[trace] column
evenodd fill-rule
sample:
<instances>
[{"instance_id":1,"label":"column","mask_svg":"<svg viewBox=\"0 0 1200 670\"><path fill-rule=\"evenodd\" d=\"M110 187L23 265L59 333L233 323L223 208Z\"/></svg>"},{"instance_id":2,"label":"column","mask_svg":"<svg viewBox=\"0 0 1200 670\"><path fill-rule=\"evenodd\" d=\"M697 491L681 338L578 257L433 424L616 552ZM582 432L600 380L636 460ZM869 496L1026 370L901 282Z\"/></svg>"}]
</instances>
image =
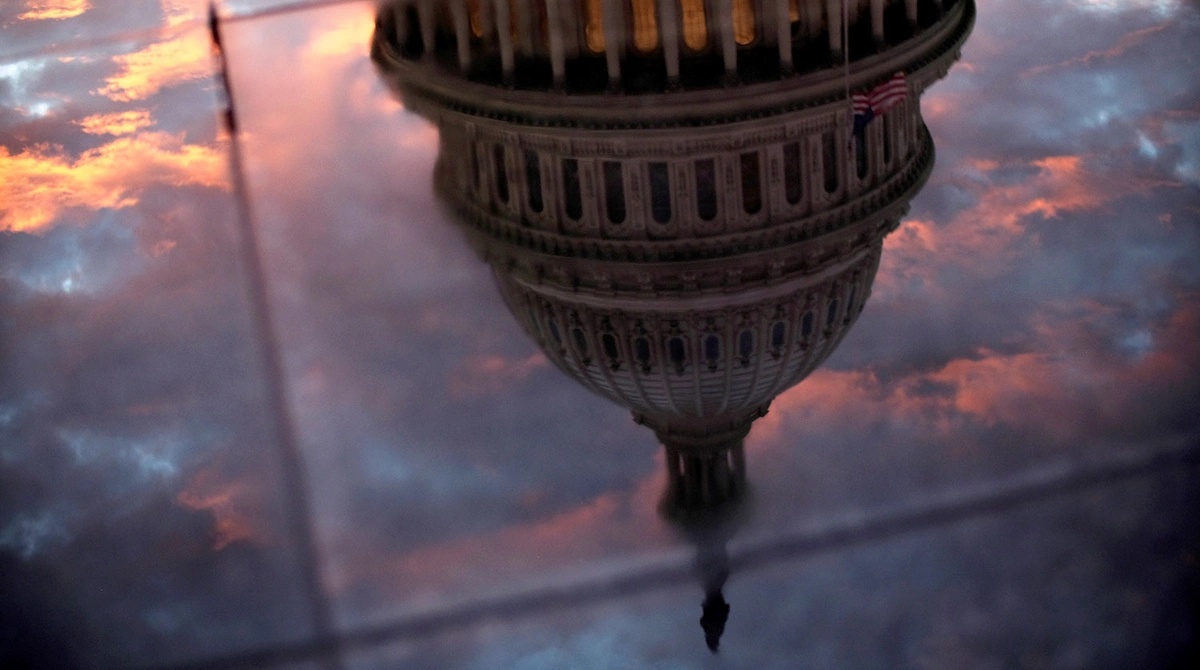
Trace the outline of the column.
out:
<instances>
[{"instance_id":1,"label":"column","mask_svg":"<svg viewBox=\"0 0 1200 670\"><path fill-rule=\"evenodd\" d=\"M618 91L621 82L620 61L621 55L624 51L626 40L624 14L621 3L615 0L603 0L602 4L605 39L605 51L609 82L609 89Z\"/></svg>"},{"instance_id":2,"label":"column","mask_svg":"<svg viewBox=\"0 0 1200 670\"><path fill-rule=\"evenodd\" d=\"M512 36L509 28L510 24L510 15L509 0L495 0L494 4L495 10L495 19L496 31L500 45L502 69L502 78L505 84L511 84L513 80L514 66L514 52Z\"/></svg>"},{"instance_id":3,"label":"column","mask_svg":"<svg viewBox=\"0 0 1200 670\"><path fill-rule=\"evenodd\" d=\"M789 74L794 71L792 54L791 27L789 12L789 0L774 0L775 7L777 39L781 73Z\"/></svg>"},{"instance_id":4,"label":"column","mask_svg":"<svg viewBox=\"0 0 1200 670\"><path fill-rule=\"evenodd\" d=\"M432 0L422 0L418 6L418 17L424 48L423 58L430 58L434 55L436 34L435 13Z\"/></svg>"},{"instance_id":5,"label":"column","mask_svg":"<svg viewBox=\"0 0 1200 670\"><path fill-rule=\"evenodd\" d=\"M885 44L884 27L884 0L871 0L871 21L873 37L877 47L881 47Z\"/></svg>"},{"instance_id":6,"label":"column","mask_svg":"<svg viewBox=\"0 0 1200 670\"><path fill-rule=\"evenodd\" d=\"M829 47L831 56L839 59L843 57L842 50L842 9L840 0L826 0L826 6L828 37Z\"/></svg>"},{"instance_id":7,"label":"column","mask_svg":"<svg viewBox=\"0 0 1200 670\"><path fill-rule=\"evenodd\" d=\"M565 54L563 36L565 30L562 25L559 0L547 0L546 4L548 37L552 69L553 87L561 89L565 84Z\"/></svg>"},{"instance_id":8,"label":"column","mask_svg":"<svg viewBox=\"0 0 1200 670\"><path fill-rule=\"evenodd\" d=\"M676 0L661 0L656 3L659 11L659 27L668 81L666 85L670 88L677 87L679 82L679 35L680 27Z\"/></svg>"},{"instance_id":9,"label":"column","mask_svg":"<svg viewBox=\"0 0 1200 670\"><path fill-rule=\"evenodd\" d=\"M534 52L532 17L530 6L530 0L510 0L510 2L515 2L516 17L517 47L522 54L526 56L532 56Z\"/></svg>"},{"instance_id":10,"label":"column","mask_svg":"<svg viewBox=\"0 0 1200 670\"><path fill-rule=\"evenodd\" d=\"M456 36L458 59L461 71L465 76L470 64L470 28L466 5L466 0L454 0L451 4L451 12Z\"/></svg>"},{"instance_id":11,"label":"column","mask_svg":"<svg viewBox=\"0 0 1200 670\"><path fill-rule=\"evenodd\" d=\"M908 21L911 25L916 26L918 21L918 12L917 8L918 4L918 0L905 0L906 13Z\"/></svg>"},{"instance_id":12,"label":"column","mask_svg":"<svg viewBox=\"0 0 1200 670\"><path fill-rule=\"evenodd\" d=\"M819 35L822 29L822 15L821 0L804 0L804 7L802 19L804 27L805 33L808 37L813 37Z\"/></svg>"},{"instance_id":13,"label":"column","mask_svg":"<svg viewBox=\"0 0 1200 670\"><path fill-rule=\"evenodd\" d=\"M734 38L732 20L732 0L716 0L714 4L715 8L715 16L726 75L728 77L737 77L737 46ZM710 26L713 22L710 17Z\"/></svg>"}]
</instances>

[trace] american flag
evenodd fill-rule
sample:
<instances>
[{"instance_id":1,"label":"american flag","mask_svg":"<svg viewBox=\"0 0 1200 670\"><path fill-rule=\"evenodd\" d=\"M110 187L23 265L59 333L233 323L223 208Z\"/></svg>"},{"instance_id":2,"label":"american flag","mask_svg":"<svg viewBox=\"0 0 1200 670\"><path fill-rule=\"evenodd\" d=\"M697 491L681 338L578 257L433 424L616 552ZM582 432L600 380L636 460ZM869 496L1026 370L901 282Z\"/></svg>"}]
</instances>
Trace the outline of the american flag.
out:
<instances>
[{"instance_id":1,"label":"american flag","mask_svg":"<svg viewBox=\"0 0 1200 670\"><path fill-rule=\"evenodd\" d=\"M854 128L856 132L866 126L873 118L886 112L906 98L908 89L904 72L898 72L888 80L865 93L859 93L852 95L852 102L854 117Z\"/></svg>"}]
</instances>

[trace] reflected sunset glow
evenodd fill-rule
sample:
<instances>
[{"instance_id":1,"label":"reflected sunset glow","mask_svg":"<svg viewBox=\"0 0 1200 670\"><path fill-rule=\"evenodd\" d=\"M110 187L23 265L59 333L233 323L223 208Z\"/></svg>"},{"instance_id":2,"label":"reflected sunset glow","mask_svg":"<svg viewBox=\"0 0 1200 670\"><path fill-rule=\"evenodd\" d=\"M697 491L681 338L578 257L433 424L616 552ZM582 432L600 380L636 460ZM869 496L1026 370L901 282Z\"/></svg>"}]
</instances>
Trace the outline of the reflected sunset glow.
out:
<instances>
[{"instance_id":1,"label":"reflected sunset glow","mask_svg":"<svg viewBox=\"0 0 1200 670\"><path fill-rule=\"evenodd\" d=\"M74 157L67 155L58 147L34 146L12 156L6 148L0 147L0 198L6 205L0 216L0 229L19 232L38 232L54 225L61 213L73 208L102 209L123 209L137 204L141 192L152 185L226 187L227 179L224 156L217 148L185 143L182 135L153 131L118 138ZM134 121L122 117L115 128L122 129L139 118L135 113ZM108 127L111 131L113 122L110 118Z\"/></svg>"}]
</instances>

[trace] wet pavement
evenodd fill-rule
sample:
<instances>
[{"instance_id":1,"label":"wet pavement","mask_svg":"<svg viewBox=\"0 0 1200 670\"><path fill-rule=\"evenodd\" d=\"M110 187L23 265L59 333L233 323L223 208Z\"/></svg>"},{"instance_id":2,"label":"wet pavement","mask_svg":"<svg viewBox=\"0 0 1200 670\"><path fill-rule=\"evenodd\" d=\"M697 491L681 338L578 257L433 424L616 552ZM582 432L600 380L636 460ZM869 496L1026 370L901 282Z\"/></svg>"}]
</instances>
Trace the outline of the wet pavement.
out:
<instances>
[{"instance_id":1,"label":"wet pavement","mask_svg":"<svg viewBox=\"0 0 1200 670\"><path fill-rule=\"evenodd\" d=\"M555 369L509 315L490 274L431 191L438 131L393 98L369 58L374 4L235 2L222 6L222 40L239 128L236 149L220 118L225 101L202 3L30 2L0 9L0 586L0 658L47 667L294 665L497 668L636 667L1184 667L1197 656L1197 461L1200 445L1200 87L1195 80L1200 12L1187 2L984 2L961 59L920 101L938 152L932 177L886 245L871 297L855 327L819 371L778 397L745 441L751 498L736 526L717 539L730 574L723 593L731 608L718 655L709 654L700 625L705 548L658 516L664 460L653 434Z\"/></svg>"}]
</instances>

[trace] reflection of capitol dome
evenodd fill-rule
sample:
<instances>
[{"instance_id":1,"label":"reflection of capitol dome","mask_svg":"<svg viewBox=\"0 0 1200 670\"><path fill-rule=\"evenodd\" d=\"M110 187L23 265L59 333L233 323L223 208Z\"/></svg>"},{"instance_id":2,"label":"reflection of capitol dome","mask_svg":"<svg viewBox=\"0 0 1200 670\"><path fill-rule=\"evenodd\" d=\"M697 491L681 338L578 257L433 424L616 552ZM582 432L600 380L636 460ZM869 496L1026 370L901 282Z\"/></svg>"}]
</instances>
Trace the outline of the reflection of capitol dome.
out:
<instances>
[{"instance_id":1,"label":"reflection of capitol dome","mask_svg":"<svg viewBox=\"0 0 1200 670\"><path fill-rule=\"evenodd\" d=\"M933 144L920 116L918 95L950 67L975 18L970 0L839 0L403 0L383 7L378 16L372 56L407 106L436 122L441 133L436 188L462 219L474 243L493 268L512 312L557 366L592 390L632 410L667 446L672 498L684 507L705 505L741 491L741 440L776 395L797 383L825 359L853 324L868 297L886 234L894 229L933 166ZM908 95L873 123L854 125L847 94L869 91L901 72Z\"/></svg>"}]
</instances>

